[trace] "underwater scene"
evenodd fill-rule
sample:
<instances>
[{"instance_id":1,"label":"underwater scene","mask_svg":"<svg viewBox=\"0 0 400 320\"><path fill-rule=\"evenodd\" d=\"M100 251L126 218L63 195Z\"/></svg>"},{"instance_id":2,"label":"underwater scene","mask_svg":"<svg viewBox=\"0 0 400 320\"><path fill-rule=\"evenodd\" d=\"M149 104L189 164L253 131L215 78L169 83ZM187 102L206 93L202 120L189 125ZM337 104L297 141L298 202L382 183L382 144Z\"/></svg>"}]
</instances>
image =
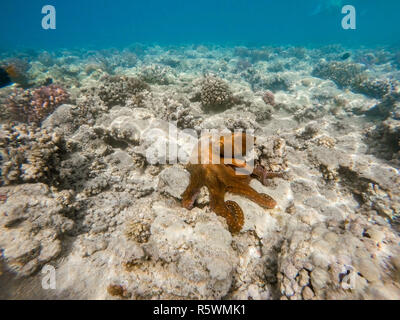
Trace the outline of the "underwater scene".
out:
<instances>
[{"instance_id":1,"label":"underwater scene","mask_svg":"<svg viewBox=\"0 0 400 320\"><path fill-rule=\"evenodd\" d=\"M16 0L1 4L0 23L0 299L201 300L400 300L400 0L346 0L206 0L202 1Z\"/></svg>"}]
</instances>

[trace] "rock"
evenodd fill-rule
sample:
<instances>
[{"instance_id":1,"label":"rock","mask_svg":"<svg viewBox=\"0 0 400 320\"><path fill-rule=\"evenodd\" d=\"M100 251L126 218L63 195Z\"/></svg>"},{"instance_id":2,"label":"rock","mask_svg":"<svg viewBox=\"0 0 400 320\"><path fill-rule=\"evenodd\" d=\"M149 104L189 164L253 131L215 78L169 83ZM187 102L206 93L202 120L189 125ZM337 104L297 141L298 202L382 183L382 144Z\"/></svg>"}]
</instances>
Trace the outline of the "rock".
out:
<instances>
[{"instance_id":1,"label":"rock","mask_svg":"<svg viewBox=\"0 0 400 320\"><path fill-rule=\"evenodd\" d=\"M299 273L299 284L302 288L303 287L309 284L310 278L308 272L304 269L302 269Z\"/></svg>"},{"instance_id":2,"label":"rock","mask_svg":"<svg viewBox=\"0 0 400 320\"><path fill-rule=\"evenodd\" d=\"M74 226L74 222L64 215L72 209L69 201L64 198L63 194L53 194L45 184L24 184L19 186L9 187L10 193L6 203L0 206L0 248L2 249L6 264L19 275L27 276L36 271L38 267L58 257L62 250L61 242L56 238L70 232Z\"/></svg>"},{"instance_id":3,"label":"rock","mask_svg":"<svg viewBox=\"0 0 400 320\"><path fill-rule=\"evenodd\" d=\"M12 244L8 246L8 247L4 249L4 258L12 264L20 263L25 264L37 256L40 251L40 241L31 241L26 238L12 238ZM18 237L22 237L20 232ZM10 232L7 236L11 236ZM13 233L14 236L18 233Z\"/></svg>"},{"instance_id":4,"label":"rock","mask_svg":"<svg viewBox=\"0 0 400 320\"><path fill-rule=\"evenodd\" d=\"M175 166L168 168L164 169L159 175L158 190L163 193L171 196L178 199L182 199L181 196L186 189L189 183L190 174L185 170Z\"/></svg>"},{"instance_id":5,"label":"rock","mask_svg":"<svg viewBox=\"0 0 400 320\"><path fill-rule=\"evenodd\" d=\"M356 269L360 272L362 276L366 278L369 282L376 282L380 280L380 272L379 270L370 259L364 258L360 258L355 264Z\"/></svg>"},{"instance_id":6,"label":"rock","mask_svg":"<svg viewBox=\"0 0 400 320\"><path fill-rule=\"evenodd\" d=\"M56 109L51 115L44 120L41 126L44 129L54 131L60 134L71 135L76 129L76 125L74 120L76 116L73 111L77 108L74 105L63 104Z\"/></svg>"},{"instance_id":7,"label":"rock","mask_svg":"<svg viewBox=\"0 0 400 320\"><path fill-rule=\"evenodd\" d=\"M54 240L56 241L52 241L47 244L46 243L42 244L42 251L41 249L40 254L38 257L39 262L42 263L46 263L50 261L59 256L62 250L61 242L58 240Z\"/></svg>"},{"instance_id":8,"label":"rock","mask_svg":"<svg viewBox=\"0 0 400 320\"><path fill-rule=\"evenodd\" d=\"M174 164L179 163L184 164L188 163L190 155L191 155L194 147L198 141L196 132L189 133L178 129L174 124L156 120L149 123L147 128L141 133L140 146L135 148L135 152L146 158L147 162L152 165L161 164Z\"/></svg>"},{"instance_id":9,"label":"rock","mask_svg":"<svg viewBox=\"0 0 400 320\"><path fill-rule=\"evenodd\" d=\"M131 117L127 116L117 117L111 124L110 127L110 133L113 138L117 140L123 140L134 144L138 144L140 139L141 133L147 124L147 122L135 119Z\"/></svg>"},{"instance_id":10,"label":"rock","mask_svg":"<svg viewBox=\"0 0 400 320\"><path fill-rule=\"evenodd\" d=\"M311 273L311 282L313 286L316 290L322 289L326 286L328 281L329 281L329 276L327 272L323 269L318 267L319 268L315 268Z\"/></svg>"},{"instance_id":11,"label":"rock","mask_svg":"<svg viewBox=\"0 0 400 320\"><path fill-rule=\"evenodd\" d=\"M305 286L302 292L302 296L304 300L310 300L314 297L314 293L310 287L306 286L306 288Z\"/></svg>"}]
</instances>

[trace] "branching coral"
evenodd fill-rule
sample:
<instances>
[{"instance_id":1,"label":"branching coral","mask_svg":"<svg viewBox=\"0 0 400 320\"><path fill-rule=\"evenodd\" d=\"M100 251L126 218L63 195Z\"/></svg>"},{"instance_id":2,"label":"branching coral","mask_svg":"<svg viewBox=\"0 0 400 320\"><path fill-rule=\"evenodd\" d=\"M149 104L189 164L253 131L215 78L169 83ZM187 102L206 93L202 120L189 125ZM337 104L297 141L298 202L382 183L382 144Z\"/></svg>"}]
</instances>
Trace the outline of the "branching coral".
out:
<instances>
[{"instance_id":1,"label":"branching coral","mask_svg":"<svg viewBox=\"0 0 400 320\"><path fill-rule=\"evenodd\" d=\"M278 72L280 73L271 73L265 74L257 69L253 67L247 69L242 73L242 77L249 82L251 86L253 91L256 91L268 89L274 92L281 90L286 91L290 90L292 83L291 77L284 73Z\"/></svg>"},{"instance_id":2,"label":"branching coral","mask_svg":"<svg viewBox=\"0 0 400 320\"><path fill-rule=\"evenodd\" d=\"M29 123L39 123L55 110L58 106L68 101L69 95L64 89L56 85L52 85L43 87L33 90L28 89L26 90L18 89L6 100L6 105L12 115L18 120Z\"/></svg>"},{"instance_id":3,"label":"branching coral","mask_svg":"<svg viewBox=\"0 0 400 320\"><path fill-rule=\"evenodd\" d=\"M200 94L202 106L207 110L216 109L224 109L228 108L233 105L234 101L233 95L227 83L221 79L217 77L213 76L208 76L203 79L201 86L201 90Z\"/></svg>"},{"instance_id":4,"label":"branching coral","mask_svg":"<svg viewBox=\"0 0 400 320\"><path fill-rule=\"evenodd\" d=\"M98 90L98 94L100 98L106 105L110 107L119 104L124 105L127 100L131 98L137 98L138 102L140 102L139 95L142 91L150 89L148 85L143 81L137 78L128 77L120 76L110 76L105 78L105 81L101 85Z\"/></svg>"},{"instance_id":5,"label":"branching coral","mask_svg":"<svg viewBox=\"0 0 400 320\"><path fill-rule=\"evenodd\" d=\"M364 94L368 96L380 99L393 90L395 86L395 83L389 80L376 79L372 79L367 76L362 67L358 64L347 62L340 62L334 61L332 62L323 62L316 66L313 71L313 75L320 78L332 80L334 82L341 88L348 88L356 92Z\"/></svg>"},{"instance_id":6,"label":"branching coral","mask_svg":"<svg viewBox=\"0 0 400 320\"><path fill-rule=\"evenodd\" d=\"M331 80L341 87L346 88L350 88L354 87L358 84L366 80L366 75L363 73L362 66L358 64L346 62L337 62L339 61L327 62L323 61L317 65L314 69L312 73L314 76L322 78Z\"/></svg>"},{"instance_id":7,"label":"branching coral","mask_svg":"<svg viewBox=\"0 0 400 320\"><path fill-rule=\"evenodd\" d=\"M51 182L56 177L55 172L59 169L60 157L63 147L63 142L60 136L55 133L51 134L46 131L39 128L33 128L26 125L21 125L11 126L4 124L2 130L0 140L0 147L2 160L1 167L1 183L6 185L24 182L38 182L36 181Z\"/></svg>"},{"instance_id":8,"label":"branching coral","mask_svg":"<svg viewBox=\"0 0 400 320\"><path fill-rule=\"evenodd\" d=\"M141 69L140 74L140 79L146 82L151 84L155 84L166 85L171 83L172 81L173 71L171 67L158 65L156 64L150 64L152 65L145 66Z\"/></svg>"},{"instance_id":9,"label":"branching coral","mask_svg":"<svg viewBox=\"0 0 400 320\"><path fill-rule=\"evenodd\" d=\"M379 99L383 98L386 95L391 92L394 88L395 84L388 80L384 79L367 79L358 84L353 89L357 92L359 92L371 97Z\"/></svg>"}]
</instances>

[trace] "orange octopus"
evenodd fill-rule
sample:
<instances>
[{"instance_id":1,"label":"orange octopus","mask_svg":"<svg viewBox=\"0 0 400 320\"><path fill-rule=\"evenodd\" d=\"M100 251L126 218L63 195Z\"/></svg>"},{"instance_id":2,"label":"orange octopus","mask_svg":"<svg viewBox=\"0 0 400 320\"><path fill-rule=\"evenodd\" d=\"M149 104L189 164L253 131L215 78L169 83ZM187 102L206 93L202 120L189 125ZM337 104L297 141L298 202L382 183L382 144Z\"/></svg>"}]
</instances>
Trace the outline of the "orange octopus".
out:
<instances>
[{"instance_id":1,"label":"orange octopus","mask_svg":"<svg viewBox=\"0 0 400 320\"><path fill-rule=\"evenodd\" d=\"M211 136L207 136L199 141L186 168L190 174L190 183L185 191L182 195L182 206L187 209L192 209L202 187L207 186L210 197L210 207L215 213L225 218L229 227L230 233L238 233L242 229L244 222L244 215L242 210L236 202L232 201L225 201L225 194L228 193L244 196L265 208L270 209L274 208L277 204L275 200L266 194L259 193L249 186L250 181L255 178L265 185L267 179L281 177L282 173L268 173L262 165L250 166L244 160L249 145L254 143L255 138L242 133L230 133L218 137L219 141ZM224 155L226 149L228 156Z\"/></svg>"}]
</instances>

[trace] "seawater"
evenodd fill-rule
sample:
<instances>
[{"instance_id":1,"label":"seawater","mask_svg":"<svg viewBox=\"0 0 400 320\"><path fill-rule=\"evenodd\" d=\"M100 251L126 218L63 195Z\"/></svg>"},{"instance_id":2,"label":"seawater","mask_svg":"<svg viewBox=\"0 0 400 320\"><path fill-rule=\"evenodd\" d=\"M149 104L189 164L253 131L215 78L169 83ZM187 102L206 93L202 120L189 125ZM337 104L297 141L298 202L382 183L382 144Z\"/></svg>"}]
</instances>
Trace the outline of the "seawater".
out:
<instances>
[{"instance_id":1,"label":"seawater","mask_svg":"<svg viewBox=\"0 0 400 320\"><path fill-rule=\"evenodd\" d=\"M136 42L166 45L207 43L225 45L244 45L248 46L267 45L294 45L299 46L322 45L334 43L349 46L363 46L398 45L400 37L400 22L398 18L400 11L400 1L394 0L377 1L373 0L352 0L348 1L336 0L288 0L284 1L262 0L204 0L200 1L172 0L168 1L104 0L67 1L61 0L15 0L2 2L0 14L0 48L4 50L15 48L47 49L56 48L94 48L124 47ZM56 10L56 30L46 30L42 29L42 8L47 5L52 5ZM341 9L346 5L352 5L356 10L356 29L346 30L342 27L343 14Z\"/></svg>"}]
</instances>

